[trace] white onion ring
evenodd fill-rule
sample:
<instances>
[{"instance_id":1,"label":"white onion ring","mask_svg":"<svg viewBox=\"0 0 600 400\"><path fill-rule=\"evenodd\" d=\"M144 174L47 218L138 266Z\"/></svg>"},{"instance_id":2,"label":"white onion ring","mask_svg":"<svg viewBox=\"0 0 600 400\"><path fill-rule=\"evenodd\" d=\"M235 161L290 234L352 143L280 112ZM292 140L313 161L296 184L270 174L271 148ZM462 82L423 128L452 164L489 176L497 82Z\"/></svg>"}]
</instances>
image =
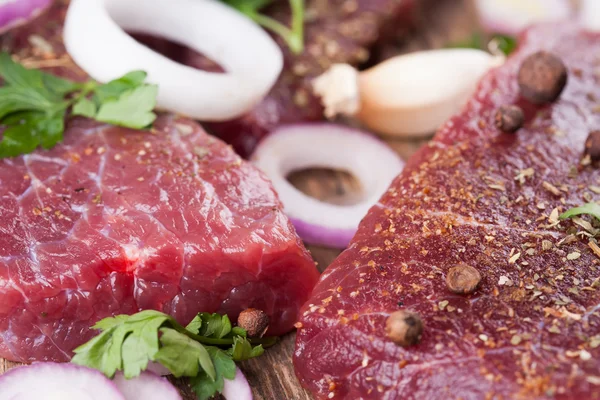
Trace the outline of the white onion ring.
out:
<instances>
[{"instance_id":1,"label":"white onion ring","mask_svg":"<svg viewBox=\"0 0 600 400\"><path fill-rule=\"evenodd\" d=\"M211 0L73 0L68 11L64 31L64 41L67 50L77 64L95 79L104 82L117 78L133 70L143 70L148 72L148 81L159 85L158 106L176 112L198 119L208 121L230 120L247 112L267 94L275 82L283 66L283 57L281 51L274 41L255 23L230 7ZM228 72L218 73L202 71L177 63L155 52L131 38L124 30L128 30L160 36L185 45L202 53L221 65Z\"/></svg>"},{"instance_id":2,"label":"white onion ring","mask_svg":"<svg viewBox=\"0 0 600 400\"><path fill-rule=\"evenodd\" d=\"M181 396L179 392L167 379L150 372L144 371L138 376L132 379L125 379L122 373L117 373L114 378L113 381L126 400L156 399L165 400L181 400Z\"/></svg>"},{"instance_id":3,"label":"white onion ring","mask_svg":"<svg viewBox=\"0 0 600 400\"><path fill-rule=\"evenodd\" d=\"M515 35L528 26L534 23L539 22L565 19L572 15L573 9L570 4L570 0L476 0L477 9L479 14L482 26L490 33L497 33L511 35Z\"/></svg>"},{"instance_id":4,"label":"white onion ring","mask_svg":"<svg viewBox=\"0 0 600 400\"><path fill-rule=\"evenodd\" d=\"M0 2L0 34L1 34L13 28L26 23L36 17L42 12L50 6L53 0L5 0Z\"/></svg>"},{"instance_id":5,"label":"white onion ring","mask_svg":"<svg viewBox=\"0 0 600 400\"><path fill-rule=\"evenodd\" d=\"M28 400L42 398L48 400L76 400L80 399L99 400L127 400L119 391L114 383L97 370L68 363L60 363L43 362L13 369L0 376L0 399Z\"/></svg>"},{"instance_id":6,"label":"white onion ring","mask_svg":"<svg viewBox=\"0 0 600 400\"><path fill-rule=\"evenodd\" d=\"M253 395L249 384L247 380L240 369L236 367L236 377L232 380L224 379L224 386L222 394L226 400L253 400Z\"/></svg>"},{"instance_id":7,"label":"white onion ring","mask_svg":"<svg viewBox=\"0 0 600 400\"><path fill-rule=\"evenodd\" d=\"M260 143L250 159L270 178L284 206L285 211L292 221L301 238L308 243L340 248L346 247L369 208L375 204L404 166L403 162L393 150L372 135L348 127L326 123L282 125ZM359 181L366 196L359 204L348 206L339 206L322 202L304 194L289 183L285 178L290 172L313 167L322 167L348 171Z\"/></svg>"}]
</instances>

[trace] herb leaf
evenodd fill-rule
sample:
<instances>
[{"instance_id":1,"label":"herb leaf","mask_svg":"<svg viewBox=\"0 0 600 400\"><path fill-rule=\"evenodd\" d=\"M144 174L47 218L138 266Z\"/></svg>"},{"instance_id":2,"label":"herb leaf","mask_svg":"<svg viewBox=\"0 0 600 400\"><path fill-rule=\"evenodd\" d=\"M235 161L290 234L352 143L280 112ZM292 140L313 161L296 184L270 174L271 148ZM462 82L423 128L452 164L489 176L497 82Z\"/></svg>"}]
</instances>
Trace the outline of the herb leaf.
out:
<instances>
[{"instance_id":1,"label":"herb leaf","mask_svg":"<svg viewBox=\"0 0 600 400\"><path fill-rule=\"evenodd\" d=\"M230 355L234 361L242 361L246 360L262 355L264 352L262 345L252 347L251 343L245 338L239 337L234 337L234 343L233 347L229 351Z\"/></svg>"},{"instance_id":2,"label":"herb leaf","mask_svg":"<svg viewBox=\"0 0 600 400\"><path fill-rule=\"evenodd\" d=\"M156 355L155 360L159 362L171 371L175 377L187 376L192 377L198 375L200 365L205 373L214 381L216 377L215 368L209 354L204 346L188 337L170 328L162 328L160 341L162 346Z\"/></svg>"},{"instance_id":3,"label":"herb leaf","mask_svg":"<svg viewBox=\"0 0 600 400\"><path fill-rule=\"evenodd\" d=\"M57 77L39 70L28 69L13 61L9 53L3 52L0 55L0 76L5 81L5 86L0 88L0 124L5 127L0 145L0 157L11 157L32 152L40 146L46 149L51 148L63 139L64 121L68 109L73 106L72 115L79 115L105 122L137 129L145 128L155 120L156 116L152 111L156 104L157 86L143 84L147 74L142 71L133 71L120 78L103 85L93 81L79 83ZM87 98L92 94L92 99Z\"/></svg>"},{"instance_id":4,"label":"herb leaf","mask_svg":"<svg viewBox=\"0 0 600 400\"><path fill-rule=\"evenodd\" d=\"M95 103L90 100L86 98L82 98L76 102L73 107L72 112L73 115L78 115L90 118L94 118L97 112Z\"/></svg>"},{"instance_id":5,"label":"herb leaf","mask_svg":"<svg viewBox=\"0 0 600 400\"><path fill-rule=\"evenodd\" d=\"M223 351L215 347L209 346L206 349L210 356L215 368L216 377L213 379L204 372L199 373L196 377L191 378L190 382L192 389L197 395L199 400L206 400L213 396L217 392L222 392L224 385L224 378L231 380L235 378L236 368L234 361Z\"/></svg>"},{"instance_id":6,"label":"herb leaf","mask_svg":"<svg viewBox=\"0 0 600 400\"><path fill-rule=\"evenodd\" d=\"M584 214L587 214L592 216L599 220L600 220L600 205L596 203L588 203L582 206L573 208L568 210L564 213L559 216L560 219L565 219Z\"/></svg>"},{"instance_id":7,"label":"herb leaf","mask_svg":"<svg viewBox=\"0 0 600 400\"><path fill-rule=\"evenodd\" d=\"M123 371L126 378L133 378L147 368L149 361L156 361L163 365L176 377L189 377L193 388L199 399L207 399L222 391L225 379L234 379L236 370L235 361L241 361L261 355L264 351L262 345L252 347L251 341L255 340L268 346L275 343L274 338L247 339L245 330L238 327L232 328L229 318L225 315L201 313L185 328L180 325L171 317L158 311L146 310L133 315L119 315L101 320L92 327L101 331L99 335L76 349L72 362L97 369L109 377L113 376L117 370Z\"/></svg>"},{"instance_id":8,"label":"herb leaf","mask_svg":"<svg viewBox=\"0 0 600 400\"><path fill-rule=\"evenodd\" d=\"M133 89L142 85L147 75L145 71L132 71L120 78L111 81L105 84L99 86L95 89L94 94L95 100L100 103L103 103L110 100L116 100L126 91Z\"/></svg>"},{"instance_id":9,"label":"herb leaf","mask_svg":"<svg viewBox=\"0 0 600 400\"><path fill-rule=\"evenodd\" d=\"M198 335L211 338L222 338L229 334L232 328L231 323L227 315L222 316L218 314L201 313L197 315L202 320L202 325L198 331Z\"/></svg>"},{"instance_id":10,"label":"herb leaf","mask_svg":"<svg viewBox=\"0 0 600 400\"><path fill-rule=\"evenodd\" d=\"M33 88L7 86L9 87L0 87L0 119L12 113L23 111L48 111L53 105L53 103Z\"/></svg>"},{"instance_id":11,"label":"herb leaf","mask_svg":"<svg viewBox=\"0 0 600 400\"><path fill-rule=\"evenodd\" d=\"M201 317L199 313L193 319L186 327L186 331L187 330L195 334L198 334L203 322Z\"/></svg>"},{"instance_id":12,"label":"herb leaf","mask_svg":"<svg viewBox=\"0 0 600 400\"><path fill-rule=\"evenodd\" d=\"M121 94L118 99L111 99L102 104L95 118L100 121L131 128L138 129L144 128L148 126L156 119L156 115L152 111L156 105L156 97L158 93L158 87L155 85L147 85L128 90Z\"/></svg>"},{"instance_id":13,"label":"herb leaf","mask_svg":"<svg viewBox=\"0 0 600 400\"><path fill-rule=\"evenodd\" d=\"M140 371L146 368L148 361L153 359L159 348L157 329L170 318L166 314L147 309L128 318L111 319L110 322L101 323L101 326L111 326L103 332L98 337L74 350L76 354L71 361L77 364L94 368L99 370L109 377L113 376L117 370L123 370L127 378L139 375ZM131 339L124 349L124 343L129 334L135 334L135 338ZM132 348L139 352L132 355Z\"/></svg>"},{"instance_id":14,"label":"herb leaf","mask_svg":"<svg viewBox=\"0 0 600 400\"><path fill-rule=\"evenodd\" d=\"M449 48L469 48L483 50L487 50L488 42L481 32L474 32L471 36L464 40L458 42L452 43L447 46ZM516 38L510 36L497 34L492 36L490 39L496 43L498 50L502 51L506 55L510 55L516 48L518 44Z\"/></svg>"},{"instance_id":15,"label":"herb leaf","mask_svg":"<svg viewBox=\"0 0 600 400\"><path fill-rule=\"evenodd\" d=\"M302 53L304 46L304 13L305 7L304 0L289 0L292 13L291 29L278 21L259 12L262 9L273 2L273 0L221 0L225 3L241 12L260 25L280 36L286 43L292 52L296 54Z\"/></svg>"}]
</instances>

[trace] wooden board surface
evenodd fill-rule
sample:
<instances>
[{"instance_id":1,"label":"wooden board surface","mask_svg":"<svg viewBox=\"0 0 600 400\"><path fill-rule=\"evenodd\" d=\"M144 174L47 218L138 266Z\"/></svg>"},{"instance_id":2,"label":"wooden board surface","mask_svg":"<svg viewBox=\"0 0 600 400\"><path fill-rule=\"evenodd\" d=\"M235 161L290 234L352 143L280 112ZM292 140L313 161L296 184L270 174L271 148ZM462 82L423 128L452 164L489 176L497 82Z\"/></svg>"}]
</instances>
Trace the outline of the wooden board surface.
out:
<instances>
[{"instance_id":1,"label":"wooden board surface","mask_svg":"<svg viewBox=\"0 0 600 400\"><path fill-rule=\"evenodd\" d=\"M437 48L468 39L477 28L472 0L423 0L428 4L421 15L420 28L418 32L398 43L398 53L409 52L424 49ZM281 338L279 343L266 351L262 357L242 363L241 367L251 384L256 400L311 400L312 398L299 384L294 374L292 362L295 334L291 333ZM361 195L359 186L347 173L321 170L308 170L292 174L289 178L294 185L304 192L324 201L339 204L348 204L357 200ZM401 140L385 139L393 149L406 159L425 143L428 139ZM316 246L308 246L321 272L333 261L340 251ZM0 373L19 365L0 358ZM186 389L184 382L176 382L181 389L185 399L192 400L196 398Z\"/></svg>"}]
</instances>

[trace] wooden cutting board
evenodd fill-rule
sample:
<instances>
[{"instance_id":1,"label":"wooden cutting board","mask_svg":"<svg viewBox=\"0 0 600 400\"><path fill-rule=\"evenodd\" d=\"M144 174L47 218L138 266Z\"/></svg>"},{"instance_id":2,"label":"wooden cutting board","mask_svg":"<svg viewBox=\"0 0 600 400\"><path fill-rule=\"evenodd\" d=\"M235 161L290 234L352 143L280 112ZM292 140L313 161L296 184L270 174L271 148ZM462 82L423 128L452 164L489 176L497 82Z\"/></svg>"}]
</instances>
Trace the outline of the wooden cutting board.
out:
<instances>
[{"instance_id":1,"label":"wooden cutting board","mask_svg":"<svg viewBox=\"0 0 600 400\"><path fill-rule=\"evenodd\" d=\"M421 27L418 32L398 43L398 53L410 52L423 49L437 48L469 39L477 27L474 7L471 0L420 0L426 3L418 25ZM241 367L250 383L256 400L309 400L313 398L301 387L295 376L292 363L295 338L295 332L282 337L280 342L267 350L263 356L243 363ZM304 192L324 201L339 204L350 204L360 196L360 188L351 176L343 172L316 170L308 170L292 174L289 178L294 185ZM390 138L386 142L406 160L429 139L402 140ZM312 246L308 246L321 272L337 257L341 250ZM175 380L186 400L195 400L195 396L187 389L184 382ZM19 365L0 358L0 374Z\"/></svg>"}]
</instances>

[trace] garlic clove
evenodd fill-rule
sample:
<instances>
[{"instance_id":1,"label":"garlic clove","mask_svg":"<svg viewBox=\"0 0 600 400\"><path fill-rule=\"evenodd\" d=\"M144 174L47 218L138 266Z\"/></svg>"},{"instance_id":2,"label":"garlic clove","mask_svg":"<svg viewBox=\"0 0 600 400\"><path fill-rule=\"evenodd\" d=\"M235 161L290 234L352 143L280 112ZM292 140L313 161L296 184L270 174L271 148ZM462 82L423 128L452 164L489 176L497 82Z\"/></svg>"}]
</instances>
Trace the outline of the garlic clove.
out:
<instances>
[{"instance_id":1,"label":"garlic clove","mask_svg":"<svg viewBox=\"0 0 600 400\"><path fill-rule=\"evenodd\" d=\"M474 90L480 78L492 67L502 64L505 59L504 55L492 55L484 51L472 49L443 49L417 52L395 57L365 71L359 72L349 65L338 63L313 81L313 89L316 95L320 96L327 117L332 118L339 114L354 116L366 127L380 134L398 136L423 136L431 134L444 122L461 108Z\"/></svg>"},{"instance_id":2,"label":"garlic clove","mask_svg":"<svg viewBox=\"0 0 600 400\"><path fill-rule=\"evenodd\" d=\"M332 118L339 114L350 115L356 114L360 108L360 104L359 87L358 83L359 79L359 72L353 67L347 64L333 64L330 69L313 81L313 90L316 95L321 97L325 115L328 118Z\"/></svg>"},{"instance_id":3,"label":"garlic clove","mask_svg":"<svg viewBox=\"0 0 600 400\"><path fill-rule=\"evenodd\" d=\"M461 108L474 90L479 80L491 67L501 64L505 58L491 55L484 51L472 49L440 49L413 53L393 58L361 73L359 79L359 87L361 107L356 117L367 127L382 134L398 136L422 136L430 134Z\"/></svg>"}]
</instances>

